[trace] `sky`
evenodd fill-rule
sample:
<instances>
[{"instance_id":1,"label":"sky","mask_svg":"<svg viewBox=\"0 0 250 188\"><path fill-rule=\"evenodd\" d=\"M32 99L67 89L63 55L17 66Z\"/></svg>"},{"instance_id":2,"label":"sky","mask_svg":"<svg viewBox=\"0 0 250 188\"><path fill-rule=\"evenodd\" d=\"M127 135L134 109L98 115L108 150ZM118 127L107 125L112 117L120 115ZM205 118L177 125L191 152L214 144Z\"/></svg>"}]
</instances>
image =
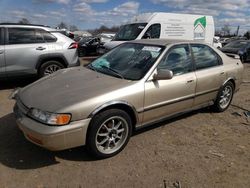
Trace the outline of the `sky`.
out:
<instances>
[{"instance_id":1,"label":"sky","mask_svg":"<svg viewBox=\"0 0 250 188\"><path fill-rule=\"evenodd\" d=\"M134 0L130 1L122 0L0 0L0 22L16 22L23 18L27 18L31 23L47 25L54 27L63 21L68 25L75 25L80 29L84 30L97 28L103 25L108 26L108 27L121 25L127 22L134 16L141 13L154 12L165 12L184 13L208 15L214 16L216 28L218 29L226 24L230 26L232 33L240 24L240 34L250 30L250 0L211 0L207 1L201 0Z\"/></svg>"}]
</instances>

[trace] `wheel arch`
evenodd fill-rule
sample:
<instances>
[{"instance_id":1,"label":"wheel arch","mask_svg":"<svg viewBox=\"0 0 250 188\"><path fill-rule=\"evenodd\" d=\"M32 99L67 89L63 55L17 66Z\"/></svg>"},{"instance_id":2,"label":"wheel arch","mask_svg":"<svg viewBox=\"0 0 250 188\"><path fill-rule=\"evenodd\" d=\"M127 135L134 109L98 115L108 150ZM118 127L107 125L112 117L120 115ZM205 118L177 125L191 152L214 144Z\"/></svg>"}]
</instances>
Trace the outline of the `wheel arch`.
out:
<instances>
[{"instance_id":1,"label":"wheel arch","mask_svg":"<svg viewBox=\"0 0 250 188\"><path fill-rule=\"evenodd\" d=\"M60 54L49 54L47 55L48 54L40 56L35 67L36 70L39 70L42 64L48 61L53 61L51 60L57 61L61 63L62 63L65 68L68 67L68 63L64 56Z\"/></svg>"},{"instance_id":2,"label":"wheel arch","mask_svg":"<svg viewBox=\"0 0 250 188\"><path fill-rule=\"evenodd\" d=\"M113 109L119 109L125 111L131 118L133 130L135 129L136 125L139 121L138 113L133 105L130 104L126 101L110 101L100 106L93 111L88 117L88 118L92 118L96 115L106 110Z\"/></svg>"},{"instance_id":3,"label":"wheel arch","mask_svg":"<svg viewBox=\"0 0 250 188\"><path fill-rule=\"evenodd\" d=\"M226 83L231 82L232 82L232 83L234 87L235 90L236 86L236 78L234 77L229 77L229 78L225 80L221 87L222 89Z\"/></svg>"}]
</instances>

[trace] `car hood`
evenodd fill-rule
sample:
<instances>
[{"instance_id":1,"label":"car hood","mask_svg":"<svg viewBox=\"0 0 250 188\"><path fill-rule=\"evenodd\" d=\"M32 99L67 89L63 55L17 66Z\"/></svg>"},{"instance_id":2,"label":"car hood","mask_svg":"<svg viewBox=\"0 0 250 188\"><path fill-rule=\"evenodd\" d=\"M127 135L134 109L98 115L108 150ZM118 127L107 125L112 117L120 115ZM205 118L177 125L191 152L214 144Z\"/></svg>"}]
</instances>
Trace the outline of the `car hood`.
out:
<instances>
[{"instance_id":1,"label":"car hood","mask_svg":"<svg viewBox=\"0 0 250 188\"><path fill-rule=\"evenodd\" d=\"M110 92L118 90L127 86L131 85L131 81L121 79L113 77L90 70L84 67L75 68L63 69L52 75L41 79L32 84L25 87L26 88L21 89L18 95L23 104L29 108L37 108L45 111L52 112L64 112L64 108L65 109L76 104L82 103L82 102L99 97Z\"/></svg>"}]
</instances>

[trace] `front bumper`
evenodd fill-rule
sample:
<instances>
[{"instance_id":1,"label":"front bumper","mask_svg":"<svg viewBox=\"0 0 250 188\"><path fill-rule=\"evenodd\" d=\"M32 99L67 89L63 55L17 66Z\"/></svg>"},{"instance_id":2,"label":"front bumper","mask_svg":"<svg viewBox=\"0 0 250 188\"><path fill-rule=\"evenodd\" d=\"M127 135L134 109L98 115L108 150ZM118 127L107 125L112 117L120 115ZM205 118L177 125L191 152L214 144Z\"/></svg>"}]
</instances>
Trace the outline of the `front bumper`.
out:
<instances>
[{"instance_id":1,"label":"front bumper","mask_svg":"<svg viewBox=\"0 0 250 188\"><path fill-rule=\"evenodd\" d=\"M21 104L17 102L14 108L14 112L16 116L17 120L16 120L19 127L22 131L27 140L28 140L35 144L53 151L62 150L71 148L79 146L85 145L88 126L91 119L88 119L72 122L70 124L63 126L49 126L36 121L30 118L25 114L25 110Z\"/></svg>"}]
</instances>

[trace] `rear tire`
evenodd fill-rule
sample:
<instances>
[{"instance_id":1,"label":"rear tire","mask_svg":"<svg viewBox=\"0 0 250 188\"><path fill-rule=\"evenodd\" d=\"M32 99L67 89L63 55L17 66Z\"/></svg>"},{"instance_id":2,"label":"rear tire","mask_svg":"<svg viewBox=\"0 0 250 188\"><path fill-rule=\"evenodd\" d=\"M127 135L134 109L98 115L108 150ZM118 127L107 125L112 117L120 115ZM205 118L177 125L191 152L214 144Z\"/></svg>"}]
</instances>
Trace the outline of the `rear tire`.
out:
<instances>
[{"instance_id":1,"label":"rear tire","mask_svg":"<svg viewBox=\"0 0 250 188\"><path fill-rule=\"evenodd\" d=\"M48 61L42 64L40 68L38 73L39 77L43 77L51 74L61 69L65 68L63 64L57 61L51 60L52 61Z\"/></svg>"},{"instance_id":2,"label":"rear tire","mask_svg":"<svg viewBox=\"0 0 250 188\"><path fill-rule=\"evenodd\" d=\"M215 102L213 106L213 110L217 112L222 112L226 110L230 105L233 98L234 90L234 84L230 81L226 83L220 90L217 97Z\"/></svg>"},{"instance_id":3,"label":"rear tire","mask_svg":"<svg viewBox=\"0 0 250 188\"><path fill-rule=\"evenodd\" d=\"M111 157L117 154L122 151L127 144L130 138L132 131L132 122L130 116L125 112L119 109L109 109L111 110L104 111L94 116L89 128L87 136L87 147L90 153L93 156L99 159Z\"/></svg>"}]
</instances>

